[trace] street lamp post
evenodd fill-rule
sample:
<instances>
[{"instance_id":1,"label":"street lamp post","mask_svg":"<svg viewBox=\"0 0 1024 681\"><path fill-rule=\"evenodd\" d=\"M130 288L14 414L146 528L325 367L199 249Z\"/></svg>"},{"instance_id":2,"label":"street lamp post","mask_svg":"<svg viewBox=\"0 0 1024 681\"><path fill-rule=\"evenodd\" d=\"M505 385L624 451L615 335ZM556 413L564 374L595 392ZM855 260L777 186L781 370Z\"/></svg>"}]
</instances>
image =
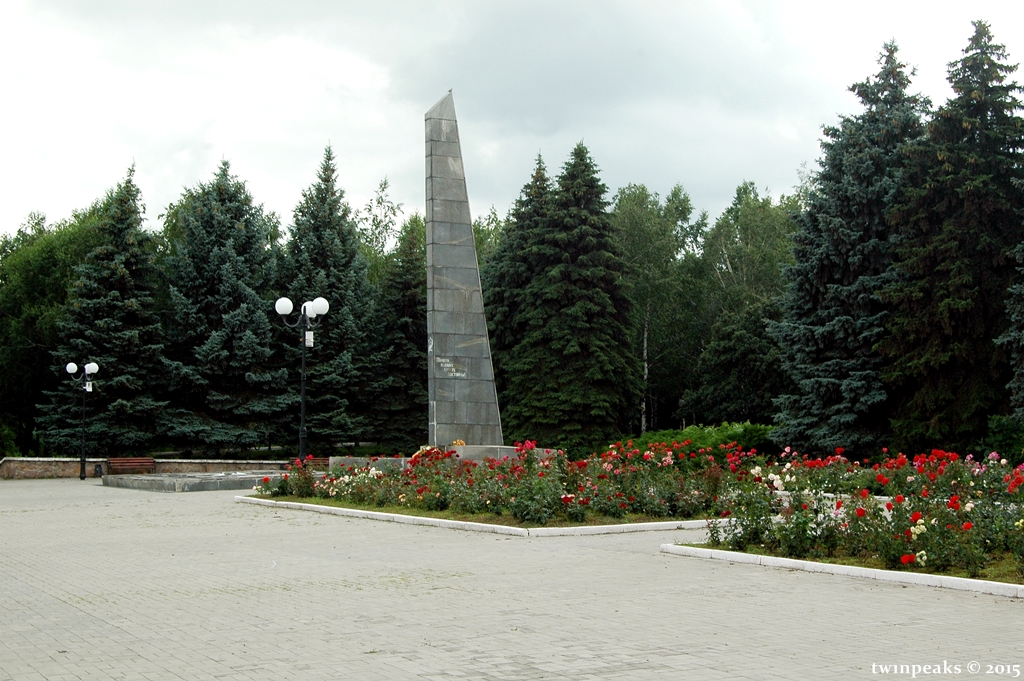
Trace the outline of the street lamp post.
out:
<instances>
[{"instance_id":1,"label":"street lamp post","mask_svg":"<svg viewBox=\"0 0 1024 681\"><path fill-rule=\"evenodd\" d=\"M306 348L314 345L312 329L320 323L315 321L316 317L325 315L329 310L329 303L324 297L318 297L302 304L298 317L295 322L289 322L287 316L293 312L293 303L288 297L282 297L275 302L275 310L281 317L286 326L294 328L298 327L300 331L301 357L299 454L300 461L305 461L307 432L306 425Z\"/></svg>"},{"instance_id":2,"label":"street lamp post","mask_svg":"<svg viewBox=\"0 0 1024 681\"><path fill-rule=\"evenodd\" d=\"M68 363L66 366L67 373L71 375L72 379L78 381L82 381L82 408L81 431L81 446L80 477L81 481L86 479L86 458L85 443L86 429L85 425L86 419L86 397L87 393L92 392L92 382L90 376L98 372L99 368L95 362L86 363L82 368L82 372L78 376L79 367L74 363Z\"/></svg>"}]
</instances>

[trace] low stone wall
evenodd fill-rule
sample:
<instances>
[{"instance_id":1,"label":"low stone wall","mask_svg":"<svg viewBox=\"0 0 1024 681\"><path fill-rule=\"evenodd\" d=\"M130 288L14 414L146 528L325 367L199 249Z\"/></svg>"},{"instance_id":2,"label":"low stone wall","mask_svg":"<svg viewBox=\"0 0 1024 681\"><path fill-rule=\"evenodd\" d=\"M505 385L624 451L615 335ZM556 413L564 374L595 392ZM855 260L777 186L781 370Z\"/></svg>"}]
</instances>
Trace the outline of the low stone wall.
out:
<instances>
[{"instance_id":1,"label":"low stone wall","mask_svg":"<svg viewBox=\"0 0 1024 681\"><path fill-rule=\"evenodd\" d=\"M9 479L54 478L79 478L81 458L17 457L0 459L0 478ZM86 458L86 477L96 477L95 470L98 464L105 470L106 464L106 459L92 458Z\"/></svg>"},{"instance_id":2,"label":"low stone wall","mask_svg":"<svg viewBox=\"0 0 1024 681\"><path fill-rule=\"evenodd\" d=\"M379 470L392 469L404 469L408 464L409 459L402 457L361 457L339 456L333 456L329 458L329 468L354 466L355 468L375 467Z\"/></svg>"},{"instance_id":3,"label":"low stone wall","mask_svg":"<svg viewBox=\"0 0 1024 681\"><path fill-rule=\"evenodd\" d=\"M207 472L211 473L256 470L260 471L273 470L284 470L289 461L281 460L210 460L188 459L155 459L155 473L202 473Z\"/></svg>"},{"instance_id":4,"label":"low stone wall","mask_svg":"<svg viewBox=\"0 0 1024 681\"><path fill-rule=\"evenodd\" d=\"M78 478L80 474L80 458L17 457L0 459L0 478L7 479L52 478ZM206 473L260 470L283 470L289 461L245 460L159 459L155 459L155 473ZM86 474L89 478L102 476L107 470L107 459L95 458L87 458ZM100 466L99 476L95 469Z\"/></svg>"}]
</instances>

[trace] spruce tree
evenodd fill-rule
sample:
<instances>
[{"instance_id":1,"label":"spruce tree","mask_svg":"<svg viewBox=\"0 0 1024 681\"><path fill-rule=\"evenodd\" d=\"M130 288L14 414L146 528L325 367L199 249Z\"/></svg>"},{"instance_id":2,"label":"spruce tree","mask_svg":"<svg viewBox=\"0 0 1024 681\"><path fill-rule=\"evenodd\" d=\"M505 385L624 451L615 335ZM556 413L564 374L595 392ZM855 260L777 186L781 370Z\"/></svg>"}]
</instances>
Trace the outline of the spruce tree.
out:
<instances>
[{"instance_id":1,"label":"spruce tree","mask_svg":"<svg viewBox=\"0 0 1024 681\"><path fill-rule=\"evenodd\" d=\"M271 344L274 333L270 317L274 310L269 287L273 279L272 245L277 233L277 218L256 205L244 184L231 174L228 162L224 160L212 181L187 190L178 202L170 207L165 220L165 237L170 245L167 270L171 309L167 325L169 369L172 378L173 406L177 408L169 435L186 446L201 446L209 449L250 447L267 440L269 424L291 402L283 392L288 372L275 364Z\"/></svg>"},{"instance_id":2,"label":"spruce tree","mask_svg":"<svg viewBox=\"0 0 1024 681\"><path fill-rule=\"evenodd\" d=\"M781 316L776 301L750 305L740 313L724 312L713 325L710 337L698 360L693 381L683 393L679 402L679 413L704 423L742 422L769 423L774 412L774 400L779 395L792 390L793 386L788 374L783 370L780 347L768 330L768 324Z\"/></svg>"},{"instance_id":3,"label":"spruce tree","mask_svg":"<svg viewBox=\"0 0 1024 681\"><path fill-rule=\"evenodd\" d=\"M507 390L509 379L507 365L511 353L522 339L526 329L526 321L523 305L523 297L534 272L531 260L526 253L531 236L539 233L547 223L552 194L551 185L542 158L538 155L534 173L529 183L524 186L512 210L505 229L499 234L497 246L480 273L488 326L489 341L499 401L503 409L510 399Z\"/></svg>"},{"instance_id":4,"label":"spruce tree","mask_svg":"<svg viewBox=\"0 0 1024 681\"><path fill-rule=\"evenodd\" d=\"M794 251L795 264L786 269L787 287L784 300L784 320L772 327L783 353L784 366L793 379L795 390L777 399L779 427L772 434L780 445L792 445L804 451L830 452L837 447L866 454L887 430L887 394L881 379L882 357L874 348L884 335L887 312L877 293L892 277L891 231L886 216L900 190L905 144L923 134L921 115L928 102L906 91L910 81L905 65L898 61L896 44L887 43L879 59L880 69L875 76L850 87L865 108L860 115L843 117L837 127L825 127L821 166L807 200L807 208L800 213Z\"/></svg>"},{"instance_id":5,"label":"spruce tree","mask_svg":"<svg viewBox=\"0 0 1024 681\"><path fill-rule=\"evenodd\" d=\"M94 390L88 396L86 421L90 454L124 456L148 452L162 432L162 415L166 403L153 397L162 378L162 331L154 309L152 291L156 278L149 235L141 229L143 210L132 167L125 180L109 193L99 209L98 234L100 243L78 267L59 326L60 344L52 354L54 370L62 380L37 421L50 447L70 453L79 451L82 383L71 381L63 369L67 363L97 362L101 372L93 378Z\"/></svg>"},{"instance_id":6,"label":"spruce tree","mask_svg":"<svg viewBox=\"0 0 1024 681\"><path fill-rule=\"evenodd\" d=\"M623 264L606 209L606 188L585 145L577 144L557 181L548 217L530 237L525 252L535 270L519 304L526 324L521 338L503 366L508 374L503 424L508 440L531 438L547 446L566 446L577 450L605 444L607 440L627 430L636 411L639 381L629 342L629 302L622 284Z\"/></svg>"},{"instance_id":7,"label":"spruce tree","mask_svg":"<svg viewBox=\"0 0 1024 681\"><path fill-rule=\"evenodd\" d=\"M315 332L315 346L308 350L307 414L310 446L326 447L331 441L366 439L370 415L368 398L381 367L370 340L378 339L383 327L375 312L376 295L367 278L367 261L361 252L357 228L352 212L336 182L337 172L332 149L327 147L314 185L303 192L301 201L294 211L293 224L285 251L285 273L288 295L297 306L320 295L329 301L331 308ZM297 394L299 351L298 332L289 331L285 350L289 353L293 393Z\"/></svg>"},{"instance_id":8,"label":"spruce tree","mask_svg":"<svg viewBox=\"0 0 1024 681\"><path fill-rule=\"evenodd\" d=\"M930 446L964 448L983 435L989 415L1009 410L1007 386L1012 372L1005 352L993 342L1007 331L1006 299L1015 271L1011 252L1024 238L1020 210L1024 205L1021 188L1024 121L1017 115L1019 86L1007 78L1017 67L1006 63L1006 49L994 42L986 22L974 22L975 31L961 59L950 64L948 79L956 95L940 108L928 126L926 138L910 146L903 192L891 214L899 233L894 255L897 280L883 288L882 296L894 309L887 325L889 335L880 345L890 362L883 376L895 392L893 427L896 445L912 450Z\"/></svg>"},{"instance_id":9,"label":"spruce tree","mask_svg":"<svg viewBox=\"0 0 1024 681\"><path fill-rule=\"evenodd\" d=\"M414 214L402 225L396 248L388 257L382 283L382 316L385 321L383 365L386 369L386 381L375 390L372 430L380 442L398 450L409 452L428 442L428 423L426 287L425 223L420 215Z\"/></svg>"}]
</instances>

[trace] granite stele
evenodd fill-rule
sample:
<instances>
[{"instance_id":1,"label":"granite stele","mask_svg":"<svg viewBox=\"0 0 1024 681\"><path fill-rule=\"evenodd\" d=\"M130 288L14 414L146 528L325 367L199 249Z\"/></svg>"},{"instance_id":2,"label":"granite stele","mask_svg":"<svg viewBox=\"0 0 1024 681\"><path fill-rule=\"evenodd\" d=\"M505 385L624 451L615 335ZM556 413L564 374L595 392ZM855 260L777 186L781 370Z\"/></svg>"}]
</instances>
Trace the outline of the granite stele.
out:
<instances>
[{"instance_id":1,"label":"granite stele","mask_svg":"<svg viewBox=\"0 0 1024 681\"><path fill-rule=\"evenodd\" d=\"M483 304L480 279L453 99L450 92L425 114L426 146L426 229L429 437L430 444L442 447L462 440L466 445L454 447L464 459L504 455L512 449L504 447Z\"/></svg>"}]
</instances>

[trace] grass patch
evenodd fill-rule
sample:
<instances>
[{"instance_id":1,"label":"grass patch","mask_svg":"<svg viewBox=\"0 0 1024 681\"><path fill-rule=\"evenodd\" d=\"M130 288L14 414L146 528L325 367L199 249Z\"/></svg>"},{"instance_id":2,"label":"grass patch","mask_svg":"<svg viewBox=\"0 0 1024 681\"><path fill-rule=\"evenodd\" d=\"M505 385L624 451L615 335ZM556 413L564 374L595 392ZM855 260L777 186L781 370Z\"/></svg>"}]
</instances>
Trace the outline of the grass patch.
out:
<instances>
[{"instance_id":1,"label":"grass patch","mask_svg":"<svg viewBox=\"0 0 1024 681\"><path fill-rule=\"evenodd\" d=\"M1016 563L1013 553L1001 552L990 555L990 560L975 579L1014 584L1024 584L1017 572ZM810 556L799 559L820 563L886 570L883 560L877 556L863 557L835 556ZM926 566L914 565L914 566L895 571L942 575L954 577L970 578L966 570L958 568L951 568L942 572L931 570ZM780 557L789 557L776 555L761 546L751 546L745 551L735 551L739 553L747 553L757 555ZM723 545L714 546L707 544L678 544L687 546L720 550L732 550Z\"/></svg>"},{"instance_id":2,"label":"grass patch","mask_svg":"<svg viewBox=\"0 0 1024 681\"><path fill-rule=\"evenodd\" d=\"M450 510L436 511L403 505L390 505L380 506L365 504L358 504L342 500L322 498L274 497L267 495L251 495L255 498L301 503L358 510L467 522L472 522L529 529L540 527L570 527L599 526L650 522L681 521L685 519L666 517L657 517L639 514L627 514L621 518L599 515L590 515L585 522L574 522L564 517L555 517L544 526L521 523L510 515L490 513L461 513ZM684 520L700 520L705 518L696 517Z\"/></svg>"}]
</instances>

